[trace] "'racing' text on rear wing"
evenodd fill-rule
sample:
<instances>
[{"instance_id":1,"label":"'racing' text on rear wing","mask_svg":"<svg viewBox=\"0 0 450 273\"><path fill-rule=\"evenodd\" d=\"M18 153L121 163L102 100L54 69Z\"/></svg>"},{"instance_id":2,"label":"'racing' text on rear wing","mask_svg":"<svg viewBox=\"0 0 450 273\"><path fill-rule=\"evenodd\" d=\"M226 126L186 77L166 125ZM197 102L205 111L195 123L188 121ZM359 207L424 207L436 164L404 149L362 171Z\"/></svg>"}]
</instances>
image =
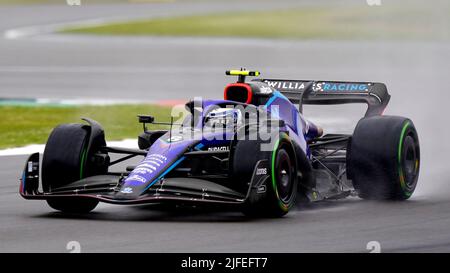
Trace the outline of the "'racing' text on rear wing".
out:
<instances>
[{"instance_id":1,"label":"'racing' text on rear wing","mask_svg":"<svg viewBox=\"0 0 450 273\"><path fill-rule=\"evenodd\" d=\"M369 105L365 116L381 115L389 102L390 96L387 91L386 85L382 83L362 82L349 82L327 81L293 80L269 79L258 79L258 81L262 81L266 83L271 87L279 91L293 103L298 103L302 112L302 104L309 104L323 105L332 104L363 103Z\"/></svg>"}]
</instances>

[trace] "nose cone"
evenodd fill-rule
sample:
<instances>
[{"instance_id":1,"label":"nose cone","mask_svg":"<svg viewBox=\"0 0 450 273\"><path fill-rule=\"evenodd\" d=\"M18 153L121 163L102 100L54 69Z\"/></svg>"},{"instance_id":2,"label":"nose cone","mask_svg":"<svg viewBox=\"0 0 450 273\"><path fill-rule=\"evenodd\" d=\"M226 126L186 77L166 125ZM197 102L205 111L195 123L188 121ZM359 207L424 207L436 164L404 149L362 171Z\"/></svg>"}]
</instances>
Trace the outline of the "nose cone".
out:
<instances>
[{"instance_id":1,"label":"nose cone","mask_svg":"<svg viewBox=\"0 0 450 273\"><path fill-rule=\"evenodd\" d=\"M152 145L144 160L131 172L125 180L120 190L116 195L116 198L121 199L136 199L155 183L157 182L180 163L184 160L184 153L194 145L196 141L189 139L188 140L184 139L182 135L173 135L165 134Z\"/></svg>"}]
</instances>

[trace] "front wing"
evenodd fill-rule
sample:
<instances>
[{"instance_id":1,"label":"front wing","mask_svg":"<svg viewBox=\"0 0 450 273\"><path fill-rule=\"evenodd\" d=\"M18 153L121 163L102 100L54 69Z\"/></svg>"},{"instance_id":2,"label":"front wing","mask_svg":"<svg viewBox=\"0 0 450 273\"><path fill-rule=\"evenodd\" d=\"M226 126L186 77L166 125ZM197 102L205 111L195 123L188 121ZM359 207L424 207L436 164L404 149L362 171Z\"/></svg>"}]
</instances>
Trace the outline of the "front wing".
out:
<instances>
[{"instance_id":1,"label":"front wing","mask_svg":"<svg viewBox=\"0 0 450 273\"><path fill-rule=\"evenodd\" d=\"M121 190L121 185L123 178L123 174L112 173L105 175L92 176L69 184L63 187L53 189L49 192L44 192L39 190L40 179L39 170L39 154L35 153L30 156L27 162L20 180L20 194L23 198L33 200L46 200L55 198L59 199L64 198L88 198L95 199L101 202L113 204L126 205L153 204L170 203L192 205L200 205L204 204L213 205L226 205L235 206L243 205L248 198L252 189L257 189L269 179L269 175L257 173L256 170L262 168L269 168L267 160L262 160L257 163L246 194L243 194L224 186L204 179L181 177L163 178L142 194L136 198L132 199L127 199L119 198L115 195Z\"/></svg>"}]
</instances>

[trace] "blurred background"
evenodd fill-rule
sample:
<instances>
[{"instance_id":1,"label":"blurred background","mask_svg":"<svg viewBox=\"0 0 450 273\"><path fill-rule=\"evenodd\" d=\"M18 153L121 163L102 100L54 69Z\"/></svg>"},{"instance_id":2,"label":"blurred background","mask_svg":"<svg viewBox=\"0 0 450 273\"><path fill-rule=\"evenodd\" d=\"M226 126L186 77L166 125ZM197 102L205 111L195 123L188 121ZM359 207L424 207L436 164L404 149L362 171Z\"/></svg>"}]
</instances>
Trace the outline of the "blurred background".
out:
<instances>
[{"instance_id":1,"label":"blurred background","mask_svg":"<svg viewBox=\"0 0 450 273\"><path fill-rule=\"evenodd\" d=\"M235 80L224 75L226 69L243 67L261 71L262 77L271 78L385 82L392 97L385 114L406 116L413 120L419 133L422 156L421 176L415 196L408 205L342 204L339 210L344 212L342 218L334 218L328 207L317 209L325 211L323 217L299 209L299 229L305 228L304 235L296 238L296 229L285 230L287 235L279 240L287 244L287 249L271 244L241 242L251 225L228 225L229 230L221 237L231 241L213 239L213 228L206 229L208 242L193 240L202 236L196 233L197 217L183 229L194 238L180 246L170 239L178 237L168 231L164 251L186 251L193 249L203 251L253 251L265 246L268 251L358 251L364 251L364 241L368 236L383 239L392 251L413 250L450 250L450 234L447 229L450 219L450 182L448 154L450 150L449 107L450 65L450 2L446 0L425 1L375 0L245 0L115 0L81 0L78 6L76 0L0 0L0 149L19 147L31 144L43 144L52 128L61 122L77 122L80 116L91 116L103 123L109 140L136 138L141 128L135 119L136 114L152 113L162 120L170 114L170 107L196 96L207 98L221 98L225 84ZM326 132L351 132L365 109L358 106L306 107L305 115L325 128ZM20 200L14 195L17 177L25 160L23 156L2 156L0 160L0 177L5 178L1 187L11 194L1 200L7 209ZM10 236L17 223L0 226L3 243L0 250L39 251L58 250L56 244L47 249L38 242L31 244ZM110 250L151 251L156 249L127 237L130 243L121 248L114 242L107 244ZM98 240L104 235L95 234L91 239L90 251L106 250ZM270 232L264 229L256 233L255 240L264 238ZM18 221L11 210L2 213L13 222ZM31 208L21 204L23 210L32 215L39 207ZM349 238L337 231L351 229L354 236ZM41 218L35 219L38 229L47 224ZM379 222L373 222L369 215L380 217ZM105 213L120 209L104 207ZM330 235L324 236L312 230L320 230ZM389 217L383 213L387 210L393 210ZM217 221L206 217L199 221ZM164 228L168 225L163 221L159 224ZM218 244L208 247L211 240Z\"/></svg>"}]
</instances>

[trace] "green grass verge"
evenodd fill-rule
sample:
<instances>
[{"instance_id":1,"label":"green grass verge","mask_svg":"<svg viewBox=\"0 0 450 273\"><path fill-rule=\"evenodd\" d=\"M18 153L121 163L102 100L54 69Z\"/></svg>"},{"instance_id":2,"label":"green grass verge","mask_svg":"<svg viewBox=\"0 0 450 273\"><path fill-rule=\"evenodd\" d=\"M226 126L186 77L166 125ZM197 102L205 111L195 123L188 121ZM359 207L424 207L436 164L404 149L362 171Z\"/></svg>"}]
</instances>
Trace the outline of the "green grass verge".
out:
<instances>
[{"instance_id":1,"label":"green grass verge","mask_svg":"<svg viewBox=\"0 0 450 273\"><path fill-rule=\"evenodd\" d=\"M225 36L304 39L353 39L388 38L392 39L433 37L445 35L447 39L449 34L446 30L450 26L448 17L449 5L444 3L441 11L432 5L406 5L396 6L387 4L380 7L372 7L365 5L350 7L328 6L319 8L315 7L306 7L302 9L212 14L208 15L153 19L110 24L101 26L64 29L63 32L103 35L145 35L168 36ZM444 20L436 20L436 16Z\"/></svg>"},{"instance_id":2,"label":"green grass verge","mask_svg":"<svg viewBox=\"0 0 450 273\"><path fill-rule=\"evenodd\" d=\"M0 106L1 119L0 120L0 148L17 147L35 143L41 144L45 143L52 129L59 124L66 123L81 123L80 117L88 117L96 120L102 124L105 130L107 140L118 140L126 138L136 138L142 131L142 125L137 122L137 114L152 114L157 120L164 121L170 120L171 107L148 105L129 105L95 106L63 107L37 107L15 106Z\"/></svg>"}]
</instances>

